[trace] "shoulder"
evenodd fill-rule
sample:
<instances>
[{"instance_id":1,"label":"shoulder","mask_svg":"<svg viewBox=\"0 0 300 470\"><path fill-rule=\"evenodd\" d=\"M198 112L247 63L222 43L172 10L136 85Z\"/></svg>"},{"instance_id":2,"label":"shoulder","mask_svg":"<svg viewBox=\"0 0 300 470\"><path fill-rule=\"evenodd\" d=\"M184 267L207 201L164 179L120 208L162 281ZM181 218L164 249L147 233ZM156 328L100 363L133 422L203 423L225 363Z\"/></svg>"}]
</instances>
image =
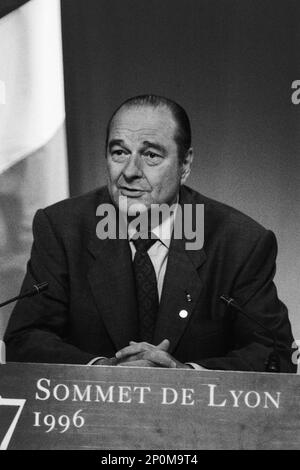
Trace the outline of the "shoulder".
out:
<instances>
[{"instance_id":1,"label":"shoulder","mask_svg":"<svg viewBox=\"0 0 300 470\"><path fill-rule=\"evenodd\" d=\"M81 214L87 209L96 209L99 204L109 199L108 191L106 186L102 187L81 195L65 199L47 207L43 210L50 216L57 215L65 215L76 216Z\"/></svg>"},{"instance_id":2,"label":"shoulder","mask_svg":"<svg viewBox=\"0 0 300 470\"><path fill-rule=\"evenodd\" d=\"M258 243L261 239L266 237L276 242L274 234L251 217L228 205L213 199L209 198L194 190L187 187L182 187L182 199L193 204L204 204L204 222L205 244L208 245L213 242L218 241L223 245L224 243L230 246L240 247L250 246Z\"/></svg>"},{"instance_id":3,"label":"shoulder","mask_svg":"<svg viewBox=\"0 0 300 470\"><path fill-rule=\"evenodd\" d=\"M34 224L37 227L46 223L51 226L54 232L74 234L78 229L86 231L90 230L94 231L96 222L96 210L100 203L110 202L110 200L107 187L101 187L85 194L63 200L38 211L35 217Z\"/></svg>"}]
</instances>

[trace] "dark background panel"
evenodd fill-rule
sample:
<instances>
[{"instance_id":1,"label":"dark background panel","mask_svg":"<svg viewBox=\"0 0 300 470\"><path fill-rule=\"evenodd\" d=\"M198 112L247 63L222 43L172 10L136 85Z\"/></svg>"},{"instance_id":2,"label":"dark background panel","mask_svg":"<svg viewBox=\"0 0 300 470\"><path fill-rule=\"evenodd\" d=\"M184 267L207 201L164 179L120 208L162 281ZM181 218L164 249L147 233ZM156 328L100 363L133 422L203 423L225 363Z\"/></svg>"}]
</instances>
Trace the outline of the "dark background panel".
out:
<instances>
[{"instance_id":1,"label":"dark background panel","mask_svg":"<svg viewBox=\"0 0 300 470\"><path fill-rule=\"evenodd\" d=\"M300 1L294 0L62 0L67 123L71 194L76 195L94 188L105 182L104 142L106 123L113 110L123 100L133 95L152 92L173 98L185 107L191 117L195 158L190 185L211 197L221 200L245 212L275 232L279 243L279 250L277 282L281 295L290 308L293 321L300 337L299 303L300 267L299 251L300 243L300 165L299 160L300 138L299 128L300 108L291 102L291 83L300 77Z\"/></svg>"},{"instance_id":2,"label":"dark background panel","mask_svg":"<svg viewBox=\"0 0 300 470\"><path fill-rule=\"evenodd\" d=\"M29 1L30 0L1 0L0 3L0 18L4 16L21 6Z\"/></svg>"}]
</instances>

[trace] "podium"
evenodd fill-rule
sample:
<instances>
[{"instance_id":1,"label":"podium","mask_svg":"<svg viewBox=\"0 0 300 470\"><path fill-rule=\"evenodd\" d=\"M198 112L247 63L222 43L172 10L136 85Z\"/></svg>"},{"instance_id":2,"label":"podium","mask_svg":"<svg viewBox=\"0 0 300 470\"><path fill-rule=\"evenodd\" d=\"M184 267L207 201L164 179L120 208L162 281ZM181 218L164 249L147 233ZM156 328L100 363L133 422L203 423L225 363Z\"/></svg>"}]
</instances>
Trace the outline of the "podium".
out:
<instances>
[{"instance_id":1,"label":"podium","mask_svg":"<svg viewBox=\"0 0 300 470\"><path fill-rule=\"evenodd\" d=\"M141 450L235 449L300 449L300 376L291 374L275 374L243 372L181 370L175 369L88 366L41 364L9 363L0 366L0 449L72 449Z\"/></svg>"}]
</instances>

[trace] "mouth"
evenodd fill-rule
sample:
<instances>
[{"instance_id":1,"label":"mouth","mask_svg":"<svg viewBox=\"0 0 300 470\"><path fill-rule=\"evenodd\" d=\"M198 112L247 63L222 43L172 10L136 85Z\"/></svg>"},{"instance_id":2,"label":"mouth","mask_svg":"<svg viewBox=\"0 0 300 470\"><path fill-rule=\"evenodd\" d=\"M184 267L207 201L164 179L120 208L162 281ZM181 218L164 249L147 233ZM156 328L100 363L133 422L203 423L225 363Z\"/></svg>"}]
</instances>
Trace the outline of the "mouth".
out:
<instances>
[{"instance_id":1,"label":"mouth","mask_svg":"<svg viewBox=\"0 0 300 470\"><path fill-rule=\"evenodd\" d=\"M121 187L119 187L119 190L122 195L128 197L139 197L148 191L139 188Z\"/></svg>"}]
</instances>

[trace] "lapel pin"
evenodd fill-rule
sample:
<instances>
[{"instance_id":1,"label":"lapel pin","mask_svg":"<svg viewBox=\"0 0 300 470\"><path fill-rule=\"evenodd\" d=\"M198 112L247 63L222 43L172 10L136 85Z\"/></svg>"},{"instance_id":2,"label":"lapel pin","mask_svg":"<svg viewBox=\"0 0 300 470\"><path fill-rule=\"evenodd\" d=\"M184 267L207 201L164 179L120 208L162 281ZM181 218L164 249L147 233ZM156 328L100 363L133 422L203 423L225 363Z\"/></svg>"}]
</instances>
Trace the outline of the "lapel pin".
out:
<instances>
[{"instance_id":1,"label":"lapel pin","mask_svg":"<svg viewBox=\"0 0 300 470\"><path fill-rule=\"evenodd\" d=\"M188 314L187 310L181 310L179 313L179 317L183 319L187 318Z\"/></svg>"},{"instance_id":2,"label":"lapel pin","mask_svg":"<svg viewBox=\"0 0 300 470\"><path fill-rule=\"evenodd\" d=\"M191 303L192 299L190 294L186 292L186 298L189 303L190 301Z\"/></svg>"}]
</instances>

